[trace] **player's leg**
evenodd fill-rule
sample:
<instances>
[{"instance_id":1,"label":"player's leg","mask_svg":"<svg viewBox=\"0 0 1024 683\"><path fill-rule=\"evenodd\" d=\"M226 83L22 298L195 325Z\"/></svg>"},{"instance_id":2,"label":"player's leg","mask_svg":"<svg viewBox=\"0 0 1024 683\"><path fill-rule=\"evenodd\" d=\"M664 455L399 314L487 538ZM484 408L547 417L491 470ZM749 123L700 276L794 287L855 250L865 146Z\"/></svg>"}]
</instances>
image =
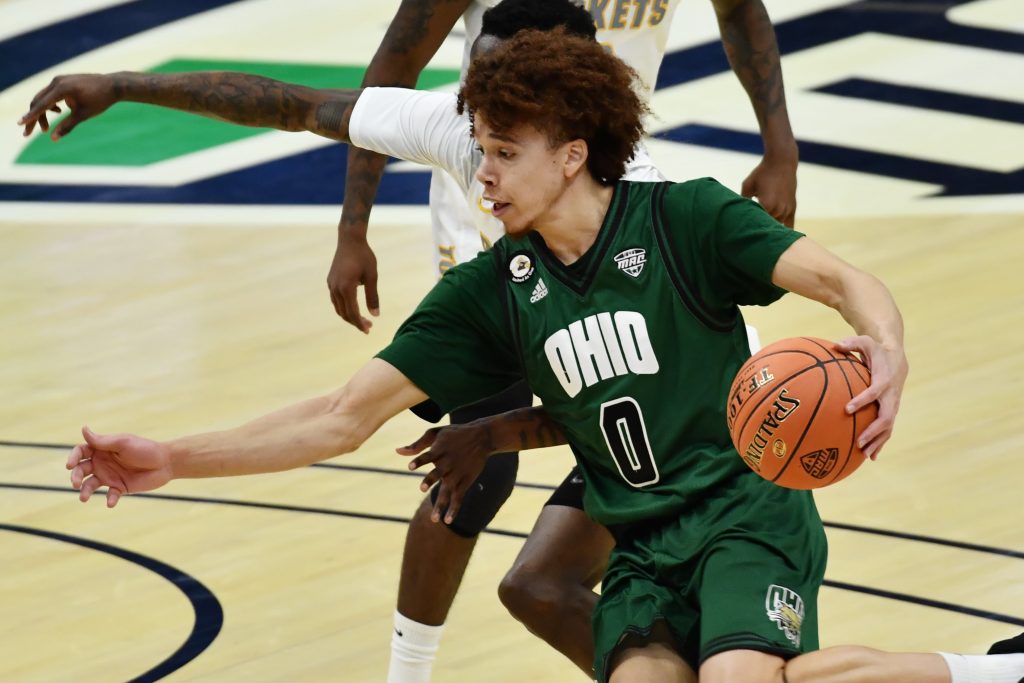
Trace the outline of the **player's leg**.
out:
<instances>
[{"instance_id":1,"label":"player's leg","mask_svg":"<svg viewBox=\"0 0 1024 683\"><path fill-rule=\"evenodd\" d=\"M818 650L816 595L823 579L826 550L823 530L811 521L818 516L809 497L794 493L790 514L793 519L805 518L808 523L787 529L781 512L766 503L758 510L760 519L768 524L741 534L727 534L709 544L698 576L701 613L700 683L975 683L1018 683L1024 675L1024 655L966 657L933 653L891 653L858 646L843 646ZM770 528L773 520L780 528Z\"/></svg>"},{"instance_id":2,"label":"player's leg","mask_svg":"<svg viewBox=\"0 0 1024 683\"><path fill-rule=\"evenodd\" d=\"M388 677L388 683L427 683L438 647L444 623L457 592L479 534L493 518L514 487L518 458L517 452L493 455L484 470L465 496L459 513L450 525L433 523L430 518L437 491L432 491L419 506L408 528L402 563ZM532 403L532 394L523 382L498 395L452 413L452 422L468 422L484 416L528 406Z\"/></svg>"},{"instance_id":3,"label":"player's leg","mask_svg":"<svg viewBox=\"0 0 1024 683\"><path fill-rule=\"evenodd\" d=\"M700 683L982 683L1018 683L1024 676L1024 654L966 656L931 653L891 653L858 646L839 646L808 653L787 661L781 657L763 652L744 650L722 652L708 659L700 668Z\"/></svg>"},{"instance_id":4,"label":"player's leg","mask_svg":"<svg viewBox=\"0 0 1024 683\"><path fill-rule=\"evenodd\" d=\"M673 683L697 683L697 675L676 649L673 639L662 622L658 622L650 634L641 641L637 639L630 640L618 651L613 662L610 683L658 682Z\"/></svg>"},{"instance_id":5,"label":"player's leg","mask_svg":"<svg viewBox=\"0 0 1024 683\"><path fill-rule=\"evenodd\" d=\"M582 510L583 482L575 466L546 504L513 565L500 584L499 596L512 615L530 631L567 657L590 677L592 671L594 652L591 625L592 612L599 596L592 590L603 575L614 541L607 529L589 519Z\"/></svg>"},{"instance_id":6,"label":"player's leg","mask_svg":"<svg viewBox=\"0 0 1024 683\"><path fill-rule=\"evenodd\" d=\"M656 521L624 530L619 542L612 551L592 621L594 645L594 677L599 683L635 681L694 681L698 656L700 609L690 584L675 585L660 574L660 567L672 559L666 554L662 539L666 527L678 523L672 520L660 524ZM684 559L677 567L682 575L693 575L691 564Z\"/></svg>"}]
</instances>

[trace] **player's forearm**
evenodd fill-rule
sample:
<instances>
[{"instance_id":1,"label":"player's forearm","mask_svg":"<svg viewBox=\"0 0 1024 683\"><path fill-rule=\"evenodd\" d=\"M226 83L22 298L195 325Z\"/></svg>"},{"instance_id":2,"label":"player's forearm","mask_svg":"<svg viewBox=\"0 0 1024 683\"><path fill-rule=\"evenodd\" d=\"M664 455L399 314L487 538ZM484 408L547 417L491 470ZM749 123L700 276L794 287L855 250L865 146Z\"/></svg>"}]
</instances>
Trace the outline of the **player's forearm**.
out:
<instances>
[{"instance_id":1,"label":"player's forearm","mask_svg":"<svg viewBox=\"0 0 1024 683\"><path fill-rule=\"evenodd\" d=\"M369 436L354 415L348 413L339 405L339 393L314 398L271 413L234 429L183 437L169 442L174 478L205 478L274 472L301 467L354 450Z\"/></svg>"},{"instance_id":2,"label":"player's forearm","mask_svg":"<svg viewBox=\"0 0 1024 683\"><path fill-rule=\"evenodd\" d=\"M344 193L342 217L339 226L339 238L358 235L365 236L370 214L387 160L385 155L353 146L349 148ZM363 87L382 87L386 86L411 87L415 86L420 70L407 63L396 65L389 62L378 53L368 68L363 81Z\"/></svg>"},{"instance_id":3,"label":"player's forearm","mask_svg":"<svg viewBox=\"0 0 1024 683\"><path fill-rule=\"evenodd\" d=\"M291 405L234 429L181 438L169 444L174 478L216 477L279 471L303 466L355 450L388 419L425 399L426 395L393 366L379 359L371 359L340 389L330 394Z\"/></svg>"},{"instance_id":4,"label":"player's forearm","mask_svg":"<svg viewBox=\"0 0 1024 683\"><path fill-rule=\"evenodd\" d=\"M801 237L782 253L773 269L772 282L781 288L824 304L836 310L858 334L867 335L888 348L903 348L903 323L901 314L889 290L879 279L852 266L807 237Z\"/></svg>"},{"instance_id":5,"label":"player's forearm","mask_svg":"<svg viewBox=\"0 0 1024 683\"><path fill-rule=\"evenodd\" d=\"M837 296L833 306L858 334L870 336L884 347L891 349L902 349L904 341L904 328L902 316L895 301L887 287L876 276L851 268L839 277L837 287Z\"/></svg>"},{"instance_id":6,"label":"player's forearm","mask_svg":"<svg viewBox=\"0 0 1024 683\"><path fill-rule=\"evenodd\" d=\"M139 102L181 110L241 125L272 128L289 131L309 131L322 136L347 142L349 117L361 91L357 89L341 90L319 90L250 74L230 72L202 72L159 74L120 72L111 75L116 100Z\"/></svg>"},{"instance_id":7,"label":"player's forearm","mask_svg":"<svg viewBox=\"0 0 1024 683\"><path fill-rule=\"evenodd\" d=\"M422 71L442 43L456 21L469 5L469 0L403 0L396 13L364 76L362 87L414 87ZM369 217L383 173L387 156L353 147L349 149L342 216L339 226L339 239L350 237L365 237Z\"/></svg>"},{"instance_id":8,"label":"player's forearm","mask_svg":"<svg viewBox=\"0 0 1024 683\"><path fill-rule=\"evenodd\" d=\"M723 46L731 66L748 95L756 115L767 155L791 158L796 162L797 150L787 111L779 51L773 27L762 0L714 0Z\"/></svg>"},{"instance_id":9,"label":"player's forearm","mask_svg":"<svg viewBox=\"0 0 1024 683\"><path fill-rule=\"evenodd\" d=\"M549 416L542 406L510 411L497 415L479 419L466 426L481 430L490 453L495 453L533 449L559 445L567 443L567 439L560 425Z\"/></svg>"}]
</instances>

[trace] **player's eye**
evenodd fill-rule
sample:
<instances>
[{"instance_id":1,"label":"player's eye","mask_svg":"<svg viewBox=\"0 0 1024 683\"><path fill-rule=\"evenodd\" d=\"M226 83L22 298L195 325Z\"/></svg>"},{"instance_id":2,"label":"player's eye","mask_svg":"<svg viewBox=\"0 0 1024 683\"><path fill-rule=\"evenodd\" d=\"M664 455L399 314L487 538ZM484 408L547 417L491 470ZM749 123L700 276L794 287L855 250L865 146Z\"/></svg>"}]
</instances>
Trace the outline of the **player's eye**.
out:
<instances>
[{"instance_id":1,"label":"player's eye","mask_svg":"<svg viewBox=\"0 0 1024 683\"><path fill-rule=\"evenodd\" d=\"M482 155L486 153L485 152L482 146L478 144L475 147L476 151Z\"/></svg>"},{"instance_id":2,"label":"player's eye","mask_svg":"<svg viewBox=\"0 0 1024 683\"><path fill-rule=\"evenodd\" d=\"M506 149L502 148L498 151L500 158L508 160L513 158L515 154Z\"/></svg>"}]
</instances>

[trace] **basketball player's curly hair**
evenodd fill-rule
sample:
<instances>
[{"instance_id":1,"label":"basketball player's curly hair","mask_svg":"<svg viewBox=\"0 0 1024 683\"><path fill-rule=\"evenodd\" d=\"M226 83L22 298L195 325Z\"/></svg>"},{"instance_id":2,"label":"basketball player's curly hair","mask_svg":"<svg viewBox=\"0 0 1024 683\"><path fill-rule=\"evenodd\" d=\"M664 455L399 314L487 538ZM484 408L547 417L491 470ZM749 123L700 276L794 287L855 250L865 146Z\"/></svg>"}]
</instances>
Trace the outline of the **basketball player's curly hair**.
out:
<instances>
[{"instance_id":1,"label":"basketball player's curly hair","mask_svg":"<svg viewBox=\"0 0 1024 683\"><path fill-rule=\"evenodd\" d=\"M579 138L588 145L587 167L593 177L603 185L612 185L622 177L626 165L644 131L643 118L648 111L633 88L638 76L633 70L594 41L566 34L561 28L549 31L522 31L490 53L479 56L472 63L459 96L458 108L460 113L468 109L472 117L481 116L498 132L527 124L546 134L552 147Z\"/></svg>"}]
</instances>

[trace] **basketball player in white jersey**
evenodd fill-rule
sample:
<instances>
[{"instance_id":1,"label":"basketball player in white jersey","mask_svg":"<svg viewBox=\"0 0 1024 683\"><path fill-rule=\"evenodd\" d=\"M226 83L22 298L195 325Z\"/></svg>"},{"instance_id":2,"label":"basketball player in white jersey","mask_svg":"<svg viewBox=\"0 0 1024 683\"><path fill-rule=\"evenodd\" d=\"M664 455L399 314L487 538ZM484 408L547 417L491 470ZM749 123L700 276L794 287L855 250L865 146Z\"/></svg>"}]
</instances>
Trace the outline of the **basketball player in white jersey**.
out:
<instances>
[{"instance_id":1,"label":"basketball player in white jersey","mask_svg":"<svg viewBox=\"0 0 1024 683\"><path fill-rule=\"evenodd\" d=\"M517 468L517 453L493 457L457 516L447 525L430 523L439 513L437 488L418 507L407 533L395 618L388 683L426 683L440 641L442 629L478 536L511 492ZM596 596L591 589L599 581L614 539L582 514L581 479L570 475L544 508L519 558L498 589L502 600L516 618L588 673L592 662L589 617ZM795 209L797 151L785 104L778 47L762 0L712 0L718 15L723 44L730 63L750 97L761 131L766 154L742 187L744 195L755 196L782 223L792 225ZM364 85L412 85L461 15L466 33L463 73L468 65L470 48L480 32L485 10L498 5L498 0L403 0L366 74ZM356 296L359 284L365 287L366 305L372 315L379 313L376 259L366 240L369 213L385 161L384 157L350 147L343 213L339 226L338 246L327 281L337 313L366 333L372 323L362 315ZM598 38L637 71L647 95L653 90L679 0L587 0ZM435 169L429 193L437 273L472 258L502 234L500 225L488 215L486 205L467 196L451 174ZM482 416L529 405L532 397L521 388L452 414L452 422L467 422ZM508 27L560 11L561 2L502 3L505 16L493 23ZM645 152L639 149L637 162L650 164Z\"/></svg>"}]
</instances>

